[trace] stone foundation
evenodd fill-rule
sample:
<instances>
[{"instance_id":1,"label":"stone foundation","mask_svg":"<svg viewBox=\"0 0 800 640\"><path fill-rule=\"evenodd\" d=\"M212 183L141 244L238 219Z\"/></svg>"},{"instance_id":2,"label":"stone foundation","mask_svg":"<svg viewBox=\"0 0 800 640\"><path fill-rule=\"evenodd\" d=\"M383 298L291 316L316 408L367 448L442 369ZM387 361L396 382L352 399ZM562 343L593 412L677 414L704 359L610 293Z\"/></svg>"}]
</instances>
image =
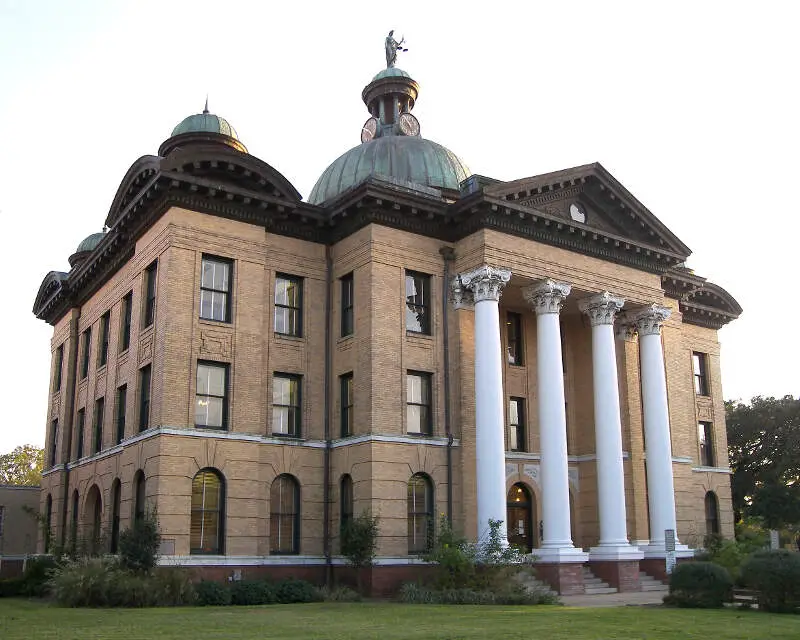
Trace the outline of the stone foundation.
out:
<instances>
[{"instance_id":1,"label":"stone foundation","mask_svg":"<svg viewBox=\"0 0 800 640\"><path fill-rule=\"evenodd\" d=\"M640 591L640 585L639 574L641 561L637 560L621 560L617 561L590 561L589 566L593 573L611 586L617 588L620 593L625 592L636 592Z\"/></svg>"},{"instance_id":2,"label":"stone foundation","mask_svg":"<svg viewBox=\"0 0 800 640\"><path fill-rule=\"evenodd\" d=\"M536 563L535 567L537 578L549 584L552 589L561 595L576 595L585 593L585 588L583 578L582 563Z\"/></svg>"}]
</instances>

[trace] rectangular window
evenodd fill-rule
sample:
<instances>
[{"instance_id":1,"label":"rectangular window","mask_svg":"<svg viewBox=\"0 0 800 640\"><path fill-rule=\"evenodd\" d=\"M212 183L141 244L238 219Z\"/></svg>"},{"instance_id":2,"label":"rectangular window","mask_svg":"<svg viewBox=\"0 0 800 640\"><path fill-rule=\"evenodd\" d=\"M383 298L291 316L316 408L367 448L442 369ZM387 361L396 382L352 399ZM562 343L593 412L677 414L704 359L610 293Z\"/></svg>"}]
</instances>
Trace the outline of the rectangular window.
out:
<instances>
[{"instance_id":1,"label":"rectangular window","mask_svg":"<svg viewBox=\"0 0 800 640\"><path fill-rule=\"evenodd\" d=\"M407 372L407 433L412 434L430 435L432 431L431 390L431 375L427 373L413 372Z\"/></svg>"},{"instance_id":2,"label":"rectangular window","mask_svg":"<svg viewBox=\"0 0 800 640\"><path fill-rule=\"evenodd\" d=\"M103 427L104 423L105 403L104 397L96 400L95 406L94 427L93 449L93 453L97 453L101 451L102 447Z\"/></svg>"},{"instance_id":3,"label":"rectangular window","mask_svg":"<svg viewBox=\"0 0 800 640\"><path fill-rule=\"evenodd\" d=\"M56 349L54 363L53 393L59 392L62 384L62 377L64 353L63 343Z\"/></svg>"},{"instance_id":4,"label":"rectangular window","mask_svg":"<svg viewBox=\"0 0 800 640\"><path fill-rule=\"evenodd\" d=\"M344 337L354 334L354 281L353 272L340 278L341 286L341 336Z\"/></svg>"},{"instance_id":5,"label":"rectangular window","mask_svg":"<svg viewBox=\"0 0 800 640\"><path fill-rule=\"evenodd\" d=\"M406 271L406 327L407 331L431 335L430 303L430 288L431 276L410 271Z\"/></svg>"},{"instance_id":6,"label":"rectangular window","mask_svg":"<svg viewBox=\"0 0 800 640\"><path fill-rule=\"evenodd\" d=\"M711 467L715 466L715 460L712 436L712 424L709 422L698 422L698 434L700 454L700 462L701 466Z\"/></svg>"},{"instance_id":7,"label":"rectangular window","mask_svg":"<svg viewBox=\"0 0 800 640\"><path fill-rule=\"evenodd\" d=\"M110 311L104 314L101 318L100 327L100 348L98 360L98 366L101 367L107 364L108 357L109 339Z\"/></svg>"},{"instance_id":8,"label":"rectangular window","mask_svg":"<svg viewBox=\"0 0 800 640\"><path fill-rule=\"evenodd\" d=\"M507 312L507 357L509 365L523 366L523 348L522 325L522 317L519 313Z\"/></svg>"},{"instance_id":9,"label":"rectangular window","mask_svg":"<svg viewBox=\"0 0 800 640\"><path fill-rule=\"evenodd\" d=\"M91 332L91 328L87 328L83 333L81 368L81 379L88 377L90 358Z\"/></svg>"},{"instance_id":10,"label":"rectangular window","mask_svg":"<svg viewBox=\"0 0 800 640\"><path fill-rule=\"evenodd\" d=\"M508 416L509 446L509 451L527 451L526 443L525 422L525 400L521 398L511 398L509 402Z\"/></svg>"},{"instance_id":11,"label":"rectangular window","mask_svg":"<svg viewBox=\"0 0 800 640\"><path fill-rule=\"evenodd\" d=\"M156 295L157 261L153 261L145 270L144 275L144 295L143 326L146 328L153 324L155 317Z\"/></svg>"},{"instance_id":12,"label":"rectangular window","mask_svg":"<svg viewBox=\"0 0 800 640\"><path fill-rule=\"evenodd\" d=\"M151 373L151 365L147 365L140 370L139 377L139 392L140 396L139 409L139 431L141 432L149 428Z\"/></svg>"},{"instance_id":13,"label":"rectangular window","mask_svg":"<svg viewBox=\"0 0 800 640\"><path fill-rule=\"evenodd\" d=\"M274 329L276 333L280 334L301 337L302 333L302 278L277 273L275 291L275 318Z\"/></svg>"},{"instance_id":14,"label":"rectangular window","mask_svg":"<svg viewBox=\"0 0 800 640\"><path fill-rule=\"evenodd\" d=\"M121 344L120 351L124 351L128 349L130 345L132 316L132 302L133 292L131 291L123 297L122 303L121 324L121 335L120 340Z\"/></svg>"},{"instance_id":15,"label":"rectangular window","mask_svg":"<svg viewBox=\"0 0 800 640\"><path fill-rule=\"evenodd\" d=\"M705 396L709 396L709 392L706 363L707 365L707 355L699 352L693 352L692 356L695 391L697 395Z\"/></svg>"},{"instance_id":16,"label":"rectangular window","mask_svg":"<svg viewBox=\"0 0 800 640\"><path fill-rule=\"evenodd\" d=\"M340 412L341 436L346 437L353 434L353 374L349 373L344 375L340 376Z\"/></svg>"},{"instance_id":17,"label":"rectangular window","mask_svg":"<svg viewBox=\"0 0 800 640\"><path fill-rule=\"evenodd\" d=\"M210 362L198 362L196 381L195 425L199 427L222 429L227 428L228 399L227 394L228 365Z\"/></svg>"},{"instance_id":18,"label":"rectangular window","mask_svg":"<svg viewBox=\"0 0 800 640\"><path fill-rule=\"evenodd\" d=\"M231 318L230 307L230 295L232 264L230 260L215 257L203 256L201 273L200 294L200 318L225 322L230 322Z\"/></svg>"},{"instance_id":19,"label":"rectangular window","mask_svg":"<svg viewBox=\"0 0 800 640\"><path fill-rule=\"evenodd\" d=\"M55 466L57 458L58 427L58 419L54 419L51 424L51 434L50 463L50 467Z\"/></svg>"},{"instance_id":20,"label":"rectangular window","mask_svg":"<svg viewBox=\"0 0 800 640\"><path fill-rule=\"evenodd\" d=\"M84 434L85 420L85 409L78 410L77 417L77 431L76 454L76 460L82 459L83 455Z\"/></svg>"},{"instance_id":21,"label":"rectangular window","mask_svg":"<svg viewBox=\"0 0 800 640\"><path fill-rule=\"evenodd\" d=\"M120 444L123 440L125 436L127 400L127 385L123 385L117 389L117 404L116 427L116 444Z\"/></svg>"},{"instance_id":22,"label":"rectangular window","mask_svg":"<svg viewBox=\"0 0 800 640\"><path fill-rule=\"evenodd\" d=\"M300 376L284 374L275 374L273 380L272 432L274 435L300 437L301 433L301 381Z\"/></svg>"}]
</instances>

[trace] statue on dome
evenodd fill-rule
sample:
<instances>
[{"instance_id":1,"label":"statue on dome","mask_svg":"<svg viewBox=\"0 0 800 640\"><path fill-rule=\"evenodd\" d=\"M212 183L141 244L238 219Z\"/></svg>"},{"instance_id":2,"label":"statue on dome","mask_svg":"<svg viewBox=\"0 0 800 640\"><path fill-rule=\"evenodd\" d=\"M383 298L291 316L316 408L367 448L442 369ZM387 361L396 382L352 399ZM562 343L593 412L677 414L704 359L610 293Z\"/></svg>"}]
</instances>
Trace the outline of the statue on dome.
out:
<instances>
[{"instance_id":1,"label":"statue on dome","mask_svg":"<svg viewBox=\"0 0 800 640\"><path fill-rule=\"evenodd\" d=\"M398 51L407 52L408 48L403 48L404 38L402 36L400 41L396 41L393 36L394 31L391 30L385 40L385 51L387 68L393 68L395 65Z\"/></svg>"}]
</instances>

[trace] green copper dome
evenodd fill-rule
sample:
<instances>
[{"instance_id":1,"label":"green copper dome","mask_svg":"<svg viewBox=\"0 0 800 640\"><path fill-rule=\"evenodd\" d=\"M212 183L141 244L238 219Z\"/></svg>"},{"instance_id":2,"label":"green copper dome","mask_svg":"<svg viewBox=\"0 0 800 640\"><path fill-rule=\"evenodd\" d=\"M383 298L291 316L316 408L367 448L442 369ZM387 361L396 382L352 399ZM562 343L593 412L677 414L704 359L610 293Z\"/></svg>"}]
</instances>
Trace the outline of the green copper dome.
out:
<instances>
[{"instance_id":1,"label":"green copper dome","mask_svg":"<svg viewBox=\"0 0 800 640\"><path fill-rule=\"evenodd\" d=\"M94 250L100 243L106 234L103 232L97 232L99 233L94 233L85 238L78 246L75 253L90 252Z\"/></svg>"},{"instance_id":2,"label":"green copper dome","mask_svg":"<svg viewBox=\"0 0 800 640\"><path fill-rule=\"evenodd\" d=\"M381 79L386 78L395 78L399 77L406 78L412 78L409 74L401 69L394 67L391 67L384 69L374 76L371 82L374 82Z\"/></svg>"},{"instance_id":3,"label":"green copper dome","mask_svg":"<svg viewBox=\"0 0 800 640\"><path fill-rule=\"evenodd\" d=\"M181 134L193 132L205 132L221 134L239 140L235 130L228 121L214 114L204 111L203 113L192 115L186 118L175 127L171 135L174 137Z\"/></svg>"},{"instance_id":4,"label":"green copper dome","mask_svg":"<svg viewBox=\"0 0 800 640\"><path fill-rule=\"evenodd\" d=\"M415 136L386 135L352 148L332 163L323 173L312 190L308 200L312 204L322 204L361 182L371 175L384 176L397 180L440 189L458 190L460 183L470 175L469 169L453 152L434 142Z\"/></svg>"}]
</instances>

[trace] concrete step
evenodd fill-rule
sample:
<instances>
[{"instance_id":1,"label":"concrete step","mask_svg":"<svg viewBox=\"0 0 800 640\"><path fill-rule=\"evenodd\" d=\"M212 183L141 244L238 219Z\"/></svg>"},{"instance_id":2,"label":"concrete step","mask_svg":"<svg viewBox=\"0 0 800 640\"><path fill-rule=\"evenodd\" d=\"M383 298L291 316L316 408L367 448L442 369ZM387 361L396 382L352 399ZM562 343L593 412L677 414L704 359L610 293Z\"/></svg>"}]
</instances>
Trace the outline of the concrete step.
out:
<instances>
[{"instance_id":1,"label":"concrete step","mask_svg":"<svg viewBox=\"0 0 800 640\"><path fill-rule=\"evenodd\" d=\"M586 595L593 595L612 594L617 593L617 589L609 586L604 587L586 587L585 592Z\"/></svg>"},{"instance_id":2,"label":"concrete step","mask_svg":"<svg viewBox=\"0 0 800 640\"><path fill-rule=\"evenodd\" d=\"M653 592L660 591L667 592L668 588L667 586L655 581L651 583L640 583L640 591L645 592Z\"/></svg>"},{"instance_id":3,"label":"concrete step","mask_svg":"<svg viewBox=\"0 0 800 640\"><path fill-rule=\"evenodd\" d=\"M586 595L595 595L617 593L617 589L611 586L606 582L594 575L590 568L583 564L582 571Z\"/></svg>"}]
</instances>

